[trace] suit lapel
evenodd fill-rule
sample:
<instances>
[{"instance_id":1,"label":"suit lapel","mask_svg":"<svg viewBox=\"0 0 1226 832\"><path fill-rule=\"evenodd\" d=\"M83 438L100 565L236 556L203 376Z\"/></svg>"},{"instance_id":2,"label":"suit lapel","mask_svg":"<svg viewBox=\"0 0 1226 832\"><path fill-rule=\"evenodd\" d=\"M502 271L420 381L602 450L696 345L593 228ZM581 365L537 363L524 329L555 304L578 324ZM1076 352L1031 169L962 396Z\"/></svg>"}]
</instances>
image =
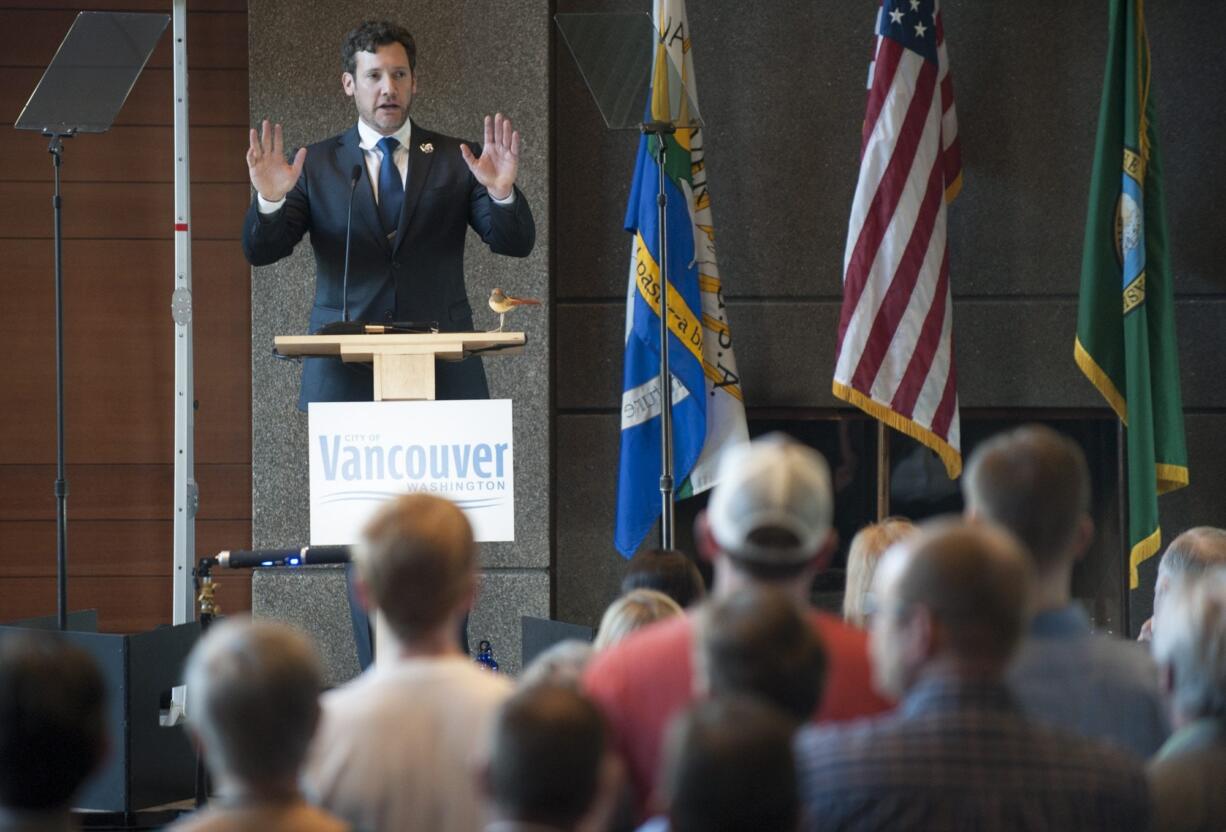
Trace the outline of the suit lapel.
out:
<instances>
[{"instance_id":1,"label":"suit lapel","mask_svg":"<svg viewBox=\"0 0 1226 832\"><path fill-rule=\"evenodd\" d=\"M392 253L398 249L407 235L407 230L427 179L435 148L437 136L429 131L420 128L414 123L409 146L410 158L404 203Z\"/></svg>"},{"instance_id":2,"label":"suit lapel","mask_svg":"<svg viewBox=\"0 0 1226 832\"><path fill-rule=\"evenodd\" d=\"M337 153L338 164L347 187L349 175L355 165L361 165L362 174L358 182L354 196L354 228L365 226L376 239L380 240L385 251L391 253L391 244L382 229L370 181L364 153L360 147L360 138L356 126L343 134Z\"/></svg>"}]
</instances>

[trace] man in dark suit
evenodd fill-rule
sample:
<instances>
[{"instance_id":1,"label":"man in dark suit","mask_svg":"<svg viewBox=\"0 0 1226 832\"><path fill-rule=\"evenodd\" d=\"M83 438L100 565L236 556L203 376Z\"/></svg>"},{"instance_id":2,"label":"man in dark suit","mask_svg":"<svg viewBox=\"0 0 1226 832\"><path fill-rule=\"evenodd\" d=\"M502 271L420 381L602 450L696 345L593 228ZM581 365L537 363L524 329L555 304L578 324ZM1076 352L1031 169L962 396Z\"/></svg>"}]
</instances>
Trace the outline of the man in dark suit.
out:
<instances>
[{"instance_id":1,"label":"man in dark suit","mask_svg":"<svg viewBox=\"0 0 1226 832\"><path fill-rule=\"evenodd\" d=\"M343 133L299 150L290 164L284 154L281 126L264 121L260 131L252 130L247 158L251 182L256 192L244 222L243 245L248 262L257 267L287 256L308 232L316 259L316 292L309 325L311 333L342 318L347 218L352 194L352 223L347 300L349 319L377 323L404 321L436 323L441 331L472 331L473 324L462 272L466 230L470 225L495 253L523 257L531 252L536 234L528 202L516 187L520 136L502 114L485 118L484 141L480 149L412 124L408 115L416 89L416 48L411 34L401 26L385 22L365 22L348 34L343 47L342 89L356 102L358 125ZM367 367L342 364L339 359L308 358L304 366L299 402L300 410L312 401L370 401L373 377ZM480 359L437 365L437 398L487 398L489 393Z\"/></svg>"}]
</instances>

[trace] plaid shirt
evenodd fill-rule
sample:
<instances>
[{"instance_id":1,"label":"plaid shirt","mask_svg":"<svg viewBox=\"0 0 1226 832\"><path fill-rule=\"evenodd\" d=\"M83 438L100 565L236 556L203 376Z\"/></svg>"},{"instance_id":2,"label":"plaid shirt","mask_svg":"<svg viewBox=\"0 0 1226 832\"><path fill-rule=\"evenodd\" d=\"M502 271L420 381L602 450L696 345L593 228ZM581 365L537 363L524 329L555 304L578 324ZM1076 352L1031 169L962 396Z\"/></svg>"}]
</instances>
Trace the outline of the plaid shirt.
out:
<instances>
[{"instance_id":1,"label":"plaid shirt","mask_svg":"<svg viewBox=\"0 0 1226 832\"><path fill-rule=\"evenodd\" d=\"M894 715L844 725L803 728L796 740L798 775L809 828L816 830L983 830L987 832L1053 832L1060 830L1145 830L1149 822L1149 798L1141 762L1114 748L1028 722L1003 685L971 683L936 677L917 684Z\"/></svg>"}]
</instances>

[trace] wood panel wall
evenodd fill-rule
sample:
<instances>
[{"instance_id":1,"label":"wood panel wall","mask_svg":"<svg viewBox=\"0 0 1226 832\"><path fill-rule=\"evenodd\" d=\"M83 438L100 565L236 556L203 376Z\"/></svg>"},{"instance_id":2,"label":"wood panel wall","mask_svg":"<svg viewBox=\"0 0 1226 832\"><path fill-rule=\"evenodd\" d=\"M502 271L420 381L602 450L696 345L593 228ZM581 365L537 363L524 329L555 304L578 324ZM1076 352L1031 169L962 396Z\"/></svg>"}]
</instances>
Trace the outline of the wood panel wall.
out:
<instances>
[{"instance_id":1,"label":"wood panel wall","mask_svg":"<svg viewBox=\"0 0 1226 832\"><path fill-rule=\"evenodd\" d=\"M171 621L174 344L169 298L173 288L173 89L169 27L111 132L68 140L63 162L66 446L68 501L69 602L72 609L97 608L102 630L131 633ZM196 475L200 488L197 554L250 545L250 274L237 241L249 192L245 166L248 88L246 0L195 0L189 3L188 33L196 416ZM0 128L0 332L4 332L0 376L0 621L55 613L55 407L52 167L45 140L33 133ZM170 0L8 0L0 4L0 119L12 125L78 10L170 11ZM249 575L226 572L219 595L226 612L249 607Z\"/></svg>"}]
</instances>

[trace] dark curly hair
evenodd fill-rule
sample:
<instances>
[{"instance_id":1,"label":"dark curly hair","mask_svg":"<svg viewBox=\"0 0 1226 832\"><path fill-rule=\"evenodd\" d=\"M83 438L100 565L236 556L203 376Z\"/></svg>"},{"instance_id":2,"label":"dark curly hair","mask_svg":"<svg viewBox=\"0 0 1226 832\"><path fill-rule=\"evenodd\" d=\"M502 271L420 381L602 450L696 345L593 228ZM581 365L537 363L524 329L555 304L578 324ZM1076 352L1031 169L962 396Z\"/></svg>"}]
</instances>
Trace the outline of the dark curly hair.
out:
<instances>
[{"instance_id":1,"label":"dark curly hair","mask_svg":"<svg viewBox=\"0 0 1226 832\"><path fill-rule=\"evenodd\" d=\"M415 72L416 64L416 48L414 39L410 32L402 26L388 21L364 21L346 35L341 48L342 63L345 71L353 75L356 69L356 53L364 51L374 53L378 47L400 42L404 48L408 58L411 71Z\"/></svg>"}]
</instances>

